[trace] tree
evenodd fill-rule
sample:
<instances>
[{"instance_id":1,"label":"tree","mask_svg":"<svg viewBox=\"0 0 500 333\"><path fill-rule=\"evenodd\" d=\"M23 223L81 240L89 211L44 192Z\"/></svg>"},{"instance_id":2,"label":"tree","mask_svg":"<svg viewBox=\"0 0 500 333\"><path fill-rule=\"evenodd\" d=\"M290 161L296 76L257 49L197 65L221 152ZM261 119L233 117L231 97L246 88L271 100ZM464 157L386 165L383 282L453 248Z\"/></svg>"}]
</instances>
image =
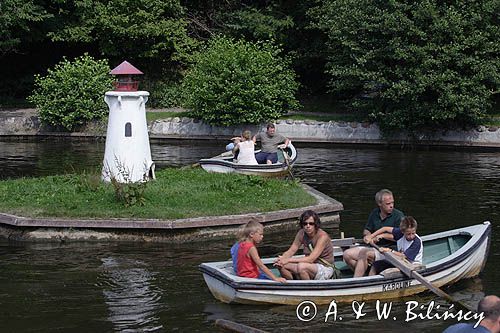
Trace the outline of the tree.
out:
<instances>
[{"instance_id":1,"label":"tree","mask_svg":"<svg viewBox=\"0 0 500 333\"><path fill-rule=\"evenodd\" d=\"M226 126L244 123L259 123L277 118L291 109L297 108L298 104L294 96L298 87L294 73L289 68L289 62L279 55L281 50L269 43L252 43L218 36L210 40L206 48L194 55L194 65L188 71L184 79L182 89L185 94L185 106L191 109L194 115L211 124Z\"/></svg>"},{"instance_id":2,"label":"tree","mask_svg":"<svg viewBox=\"0 0 500 333\"><path fill-rule=\"evenodd\" d=\"M41 6L33 0L2 0L0 3L0 58L1 58L8 53L17 51L17 47L25 40L34 39L37 34L36 32L32 31L32 23L36 22L40 22L52 16Z\"/></svg>"},{"instance_id":3,"label":"tree","mask_svg":"<svg viewBox=\"0 0 500 333\"><path fill-rule=\"evenodd\" d=\"M49 34L53 41L59 41L71 43L85 43L89 45L97 45L99 51L105 57L118 60L127 59L131 61L137 60L144 66L149 75L156 74L161 77L164 73L163 69L170 71L170 66L186 63L191 51L197 45L196 41L188 36L186 28L187 23L184 17L184 9L178 0L161 1L161 0L84 0L79 1L61 0L58 9L61 13L56 22L58 27Z\"/></svg>"},{"instance_id":4,"label":"tree","mask_svg":"<svg viewBox=\"0 0 500 333\"><path fill-rule=\"evenodd\" d=\"M298 75L301 85L301 93L313 93L324 92L326 83L326 75L324 74L325 58L324 46L326 37L315 28L311 28L307 11L314 5L315 1L278 1L260 0L256 1L242 0L191 0L185 2L186 10L189 23L188 30L199 39L206 40L217 34L229 36L235 39L242 39L253 42L273 40L291 60L291 66Z\"/></svg>"},{"instance_id":5,"label":"tree","mask_svg":"<svg viewBox=\"0 0 500 333\"><path fill-rule=\"evenodd\" d=\"M353 95L352 106L366 110L385 130L404 129L411 131L439 126L468 126L477 124L492 107L493 94L497 93L500 79L499 70L499 42L500 28L497 21L500 10L500 2L495 0L475 1L456 0L452 1L425 0L421 1L398 0L384 1L361 0L321 1L320 5L309 12L310 17L316 20L314 26L324 31L328 37L327 47L329 52L327 72L330 77L329 85L333 92Z\"/></svg>"}]
</instances>

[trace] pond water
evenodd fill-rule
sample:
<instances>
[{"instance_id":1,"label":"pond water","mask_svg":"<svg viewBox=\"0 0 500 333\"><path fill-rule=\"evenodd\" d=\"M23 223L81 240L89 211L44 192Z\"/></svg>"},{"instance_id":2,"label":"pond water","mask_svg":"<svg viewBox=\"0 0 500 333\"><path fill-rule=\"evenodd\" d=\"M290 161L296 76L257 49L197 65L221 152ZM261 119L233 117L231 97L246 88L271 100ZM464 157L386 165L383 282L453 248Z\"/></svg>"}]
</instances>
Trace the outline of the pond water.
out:
<instances>
[{"instance_id":1,"label":"pond water","mask_svg":"<svg viewBox=\"0 0 500 333\"><path fill-rule=\"evenodd\" d=\"M307 323L297 320L294 307L229 305L218 302L209 292L197 267L202 262L228 259L232 240L224 240L186 244L128 243L16 243L3 240L0 244L0 317L2 331L29 332L127 332L216 331L214 319L223 318L274 332L328 332L334 330L345 332L399 332L404 331L440 332L454 321L417 319L406 322L406 302L416 300L422 304L434 300L444 309L449 308L447 304L428 293L412 298L392 301L391 318L378 321L375 302L368 302L363 309L367 315L356 320L350 304L340 304L338 310L343 320L324 322L328 306L319 306L317 318ZM473 305L485 294L500 294L499 280L500 272L494 268L500 264L500 229L498 225L500 206L500 151L444 150L405 150L376 147L298 144L299 159L294 169L295 176L311 186L342 202L346 209L341 215L341 230L348 236L358 237L374 204L374 193L385 186L395 193L396 207L419 220L419 235L480 223L486 220L492 221L493 238L485 271L476 279L460 282L447 289L452 296ZM104 153L104 142L73 140L15 141L0 140L0 179L46 175L99 169ZM152 141L152 154L158 168L183 166L196 163L198 159L218 154L225 142L175 141ZM286 248L293 238L294 232L284 232L280 234L265 234L262 252L266 255L274 255L270 249ZM338 231L325 228L335 237Z\"/></svg>"}]
</instances>

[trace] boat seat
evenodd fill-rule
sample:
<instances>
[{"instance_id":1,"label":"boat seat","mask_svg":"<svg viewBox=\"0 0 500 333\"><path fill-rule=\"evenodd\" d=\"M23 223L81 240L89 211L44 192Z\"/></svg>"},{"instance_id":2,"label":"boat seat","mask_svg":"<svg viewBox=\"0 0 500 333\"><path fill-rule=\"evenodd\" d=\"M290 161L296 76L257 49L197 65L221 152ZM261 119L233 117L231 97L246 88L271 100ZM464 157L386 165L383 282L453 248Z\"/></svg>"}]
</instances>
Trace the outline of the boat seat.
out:
<instances>
[{"instance_id":1,"label":"boat seat","mask_svg":"<svg viewBox=\"0 0 500 333\"><path fill-rule=\"evenodd\" d=\"M350 267L343 261L335 261L335 266L340 270L350 270Z\"/></svg>"}]
</instances>

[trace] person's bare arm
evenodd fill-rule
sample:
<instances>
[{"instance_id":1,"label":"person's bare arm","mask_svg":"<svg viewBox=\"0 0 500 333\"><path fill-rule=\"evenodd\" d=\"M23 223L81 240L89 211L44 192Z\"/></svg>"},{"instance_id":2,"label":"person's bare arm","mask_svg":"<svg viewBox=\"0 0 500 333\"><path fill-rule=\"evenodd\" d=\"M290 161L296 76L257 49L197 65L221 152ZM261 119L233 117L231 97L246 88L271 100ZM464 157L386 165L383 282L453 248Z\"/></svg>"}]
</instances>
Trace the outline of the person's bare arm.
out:
<instances>
[{"instance_id":1,"label":"person's bare arm","mask_svg":"<svg viewBox=\"0 0 500 333\"><path fill-rule=\"evenodd\" d=\"M280 256L278 256L278 259L274 262L275 266L281 267L287 263L288 263L290 258L297 252L301 244L300 237L300 230L296 235L289 249L286 251Z\"/></svg>"},{"instance_id":2,"label":"person's bare arm","mask_svg":"<svg viewBox=\"0 0 500 333\"><path fill-rule=\"evenodd\" d=\"M287 138L285 138L285 140L283 144L278 145L278 148L280 149L284 149L289 146L290 140Z\"/></svg>"},{"instance_id":3,"label":"person's bare arm","mask_svg":"<svg viewBox=\"0 0 500 333\"><path fill-rule=\"evenodd\" d=\"M235 145L232 151L233 155L237 154L236 153L239 149L239 143L235 144Z\"/></svg>"},{"instance_id":4,"label":"person's bare arm","mask_svg":"<svg viewBox=\"0 0 500 333\"><path fill-rule=\"evenodd\" d=\"M286 281L287 280L281 277L277 277L265 266L260 257L256 248L252 247L249 251L248 253L251 258L256 264L267 276L273 280L278 282L285 283Z\"/></svg>"},{"instance_id":5,"label":"person's bare arm","mask_svg":"<svg viewBox=\"0 0 500 333\"><path fill-rule=\"evenodd\" d=\"M363 232L363 241L368 244L370 240L371 233L368 229L364 229Z\"/></svg>"},{"instance_id":6,"label":"person's bare arm","mask_svg":"<svg viewBox=\"0 0 500 333\"><path fill-rule=\"evenodd\" d=\"M392 234L393 228L394 227L383 227L377 230L369 236L369 241L372 241L377 242L381 239L395 240Z\"/></svg>"}]
</instances>

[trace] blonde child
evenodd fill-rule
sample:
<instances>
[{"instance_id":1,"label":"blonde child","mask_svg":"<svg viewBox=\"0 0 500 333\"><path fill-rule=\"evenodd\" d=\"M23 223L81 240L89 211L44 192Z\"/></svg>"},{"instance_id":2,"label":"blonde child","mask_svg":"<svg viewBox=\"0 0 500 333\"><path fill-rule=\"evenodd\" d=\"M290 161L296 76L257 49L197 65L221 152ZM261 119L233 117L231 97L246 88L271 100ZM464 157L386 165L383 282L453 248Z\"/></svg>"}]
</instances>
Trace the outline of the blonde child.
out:
<instances>
[{"instance_id":1,"label":"blonde child","mask_svg":"<svg viewBox=\"0 0 500 333\"><path fill-rule=\"evenodd\" d=\"M242 134L240 141L236 142L234 147L232 151L234 156L238 151L237 160L237 164L252 165L256 165L258 164L255 158L255 144L252 139L251 131L245 130Z\"/></svg>"},{"instance_id":2,"label":"blonde child","mask_svg":"<svg viewBox=\"0 0 500 333\"><path fill-rule=\"evenodd\" d=\"M237 275L242 277L257 278L265 278L267 277L275 281L283 283L287 280L281 277L277 277L265 266L260 257L257 250L256 245L262 241L263 237L263 225L258 222L252 221L242 226L239 231L239 241L231 249L231 253L233 260L233 267ZM261 270L266 276L261 276Z\"/></svg>"}]
</instances>

